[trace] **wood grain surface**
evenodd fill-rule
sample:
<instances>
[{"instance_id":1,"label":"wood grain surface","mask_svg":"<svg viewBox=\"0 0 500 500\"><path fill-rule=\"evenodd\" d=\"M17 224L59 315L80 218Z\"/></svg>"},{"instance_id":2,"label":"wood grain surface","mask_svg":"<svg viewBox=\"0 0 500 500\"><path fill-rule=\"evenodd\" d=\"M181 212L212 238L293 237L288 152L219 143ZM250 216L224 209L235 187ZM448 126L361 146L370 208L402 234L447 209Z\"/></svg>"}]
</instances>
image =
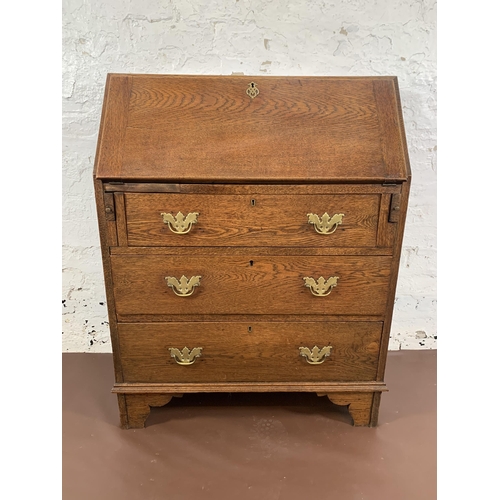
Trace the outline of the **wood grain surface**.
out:
<instances>
[{"instance_id":1,"label":"wood grain surface","mask_svg":"<svg viewBox=\"0 0 500 500\"><path fill-rule=\"evenodd\" d=\"M318 247L367 247L376 245L380 195L262 195L214 195L161 193L155 194L125 193L127 221L128 244L132 246L291 246ZM185 216L189 213L198 213L198 221L187 234L179 235L172 232L162 219L161 213L171 213L174 217L179 211ZM313 225L309 223L307 214L314 213L321 217L325 212L332 216L336 214L344 214L342 222L333 233L328 235L318 234Z\"/></svg>"},{"instance_id":2,"label":"wood grain surface","mask_svg":"<svg viewBox=\"0 0 500 500\"><path fill-rule=\"evenodd\" d=\"M315 392L319 395L324 395L335 392L385 392L389 390L384 382L362 381L349 382L329 381L318 381L312 382L300 381L298 382L213 382L177 383L172 382L164 383L115 383L111 392L118 394L174 394L178 393L217 392Z\"/></svg>"},{"instance_id":3,"label":"wood grain surface","mask_svg":"<svg viewBox=\"0 0 500 500\"><path fill-rule=\"evenodd\" d=\"M386 256L353 257L303 257L262 256L251 254L246 257L221 256L216 260L212 257L191 256L187 253L185 257L140 255L111 255L115 299L118 316L125 316L129 314L260 314L357 315L375 315L384 313L387 300L391 258ZM201 283L190 297L178 297L166 284L165 276L171 276L180 279L183 274L187 277L201 276ZM339 276L338 284L328 296L316 298L304 284L303 277L312 277L317 280L321 275L326 279L332 276Z\"/></svg>"},{"instance_id":4,"label":"wood grain surface","mask_svg":"<svg viewBox=\"0 0 500 500\"><path fill-rule=\"evenodd\" d=\"M388 294L385 314L384 329L382 340L382 346L381 355L379 361L378 375L377 380L384 380L385 369L390 336L396 291L400 266L400 260L409 198L411 182L411 177L407 182L402 185L398 223L391 225L396 226L393 251L393 258L391 264L391 276Z\"/></svg>"},{"instance_id":5,"label":"wood grain surface","mask_svg":"<svg viewBox=\"0 0 500 500\"><path fill-rule=\"evenodd\" d=\"M239 322L225 323L191 323L187 322L160 324L120 324L118 328L124 382L203 382L314 381L365 381L374 380L376 373L382 324L372 322L328 323L324 322L310 323L263 323L249 324ZM332 346L331 355L320 365L310 365L299 353L299 347L308 347L312 349L315 345L319 347ZM182 349L186 346L190 349L202 347L202 354L192 365L184 366L177 364L170 354L169 347Z\"/></svg>"},{"instance_id":6,"label":"wood grain surface","mask_svg":"<svg viewBox=\"0 0 500 500\"><path fill-rule=\"evenodd\" d=\"M166 76L110 75L108 82L110 89L102 124L105 131L103 146L112 147L100 154L97 169L97 177L103 179L184 182L240 182L281 181L284 177L290 181L328 182L406 179L407 170L401 138L394 77L370 78L227 76L198 77L177 75ZM252 100L245 92L252 80L261 92Z\"/></svg>"},{"instance_id":7,"label":"wood grain surface","mask_svg":"<svg viewBox=\"0 0 500 500\"><path fill-rule=\"evenodd\" d=\"M377 425L378 417L378 409L380 398L380 393L333 393L326 394L332 403L342 406L348 406L348 410L353 420L354 426L369 426L373 427Z\"/></svg>"},{"instance_id":8,"label":"wood grain surface","mask_svg":"<svg viewBox=\"0 0 500 500\"><path fill-rule=\"evenodd\" d=\"M100 172L105 171L107 177L115 178L119 176L121 171L124 146L124 141L127 128L129 99L130 99L130 91L131 77L127 75L117 77L111 74L108 74L106 85L98 145L97 148L94 169L94 175L97 179L101 179Z\"/></svg>"},{"instance_id":9,"label":"wood grain surface","mask_svg":"<svg viewBox=\"0 0 500 500\"><path fill-rule=\"evenodd\" d=\"M123 428L142 428L151 406L161 406L180 393L202 391L309 391L328 396L333 403L348 406L355 425L376 425L384 376L411 175L396 77L312 77L133 75L109 74L107 80L94 171L95 187L115 370L115 385ZM198 221L187 235L176 235L164 224L160 213L199 212ZM344 213L343 222L332 235L318 235L307 219L307 213L324 214ZM201 282L191 297L179 297L168 287L164 277L201 276ZM302 278L339 276L337 287L326 297L314 297ZM167 348L202 347L202 355L190 366L177 365ZM310 365L299 354L299 347L315 347L332 346L332 354L320 365ZM253 100L245 92L251 80L257 85L260 94Z\"/></svg>"},{"instance_id":10,"label":"wood grain surface","mask_svg":"<svg viewBox=\"0 0 500 500\"><path fill-rule=\"evenodd\" d=\"M120 423L121 427L126 429L145 428L145 422L150 413L151 407L158 407L163 406L169 403L173 396L172 394L128 394L124 396L121 394L120 415Z\"/></svg>"},{"instance_id":11,"label":"wood grain surface","mask_svg":"<svg viewBox=\"0 0 500 500\"><path fill-rule=\"evenodd\" d=\"M211 247L193 246L189 247L181 246L174 247L164 246L137 247L123 246L121 247L111 247L108 252L112 255L172 255L185 256L187 252L192 256L212 256L216 258L222 255L229 253L234 256L246 256L251 253L257 253L261 255L306 256L333 256L340 255L363 256L392 255L392 247L278 247L272 246L250 247L219 247L215 246Z\"/></svg>"},{"instance_id":12,"label":"wood grain surface","mask_svg":"<svg viewBox=\"0 0 500 500\"><path fill-rule=\"evenodd\" d=\"M280 183L258 184L212 184L184 183L168 184L161 182L103 182L105 192L154 193L170 193L228 195L241 194L248 195L261 194L276 195L274 194L291 195L345 194L388 194L401 192L401 185L391 182L387 184L381 183L374 184L368 183L353 183L293 184L286 180Z\"/></svg>"}]
</instances>

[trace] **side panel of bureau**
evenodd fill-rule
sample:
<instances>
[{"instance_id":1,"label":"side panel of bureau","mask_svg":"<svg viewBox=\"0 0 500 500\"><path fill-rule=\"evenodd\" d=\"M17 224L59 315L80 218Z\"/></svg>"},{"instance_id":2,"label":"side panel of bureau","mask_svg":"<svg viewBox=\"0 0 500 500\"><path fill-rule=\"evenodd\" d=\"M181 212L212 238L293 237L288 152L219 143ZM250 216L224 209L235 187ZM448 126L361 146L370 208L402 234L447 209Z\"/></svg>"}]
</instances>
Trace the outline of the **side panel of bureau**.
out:
<instances>
[{"instance_id":1,"label":"side panel of bureau","mask_svg":"<svg viewBox=\"0 0 500 500\"><path fill-rule=\"evenodd\" d=\"M218 382L345 381L374 381L376 375L382 329L382 323L376 322L254 323L232 322L192 323L187 321L182 323L130 324L119 324L118 329L124 381L137 383ZM171 355L168 348L184 349L201 348L201 356L190 365L179 365ZM321 364L309 364L299 351L299 347L306 347L311 350L315 347L331 347L331 351Z\"/></svg>"},{"instance_id":2,"label":"side panel of bureau","mask_svg":"<svg viewBox=\"0 0 500 500\"><path fill-rule=\"evenodd\" d=\"M110 255L110 247L117 245L116 221L113 197L104 192L102 181L94 179L94 188L99 228L99 232L106 296L106 304L108 312L108 317L113 356L115 382L122 382L121 360L117 335L117 316L115 307L114 292L111 268Z\"/></svg>"},{"instance_id":3,"label":"side panel of bureau","mask_svg":"<svg viewBox=\"0 0 500 500\"><path fill-rule=\"evenodd\" d=\"M117 313L119 318L124 318L128 315L185 314L189 317L198 314L268 314L347 315L383 315L386 306L390 275L391 256L264 256L250 254L246 257L226 255L212 256L190 256L188 249L185 256L155 255L112 255L111 260ZM179 280L183 275L187 277L201 276L199 285L190 297L179 297L167 286L166 277L174 277ZM315 297L305 285L304 277L321 278L338 277L337 285L328 296Z\"/></svg>"}]
</instances>

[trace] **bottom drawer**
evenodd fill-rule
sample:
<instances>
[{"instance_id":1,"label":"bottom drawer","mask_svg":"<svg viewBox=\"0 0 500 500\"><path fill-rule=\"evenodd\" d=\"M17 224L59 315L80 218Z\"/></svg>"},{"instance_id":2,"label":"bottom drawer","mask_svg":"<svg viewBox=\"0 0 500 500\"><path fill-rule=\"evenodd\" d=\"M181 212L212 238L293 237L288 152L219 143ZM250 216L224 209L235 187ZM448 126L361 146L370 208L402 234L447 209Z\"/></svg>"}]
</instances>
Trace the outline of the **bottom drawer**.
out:
<instances>
[{"instance_id":1,"label":"bottom drawer","mask_svg":"<svg viewBox=\"0 0 500 500\"><path fill-rule=\"evenodd\" d=\"M375 381L382 330L382 322L329 322L280 323L262 322L251 323L235 322L171 322L173 323L118 324L119 346L124 382L160 383L199 382L364 381Z\"/></svg>"}]
</instances>

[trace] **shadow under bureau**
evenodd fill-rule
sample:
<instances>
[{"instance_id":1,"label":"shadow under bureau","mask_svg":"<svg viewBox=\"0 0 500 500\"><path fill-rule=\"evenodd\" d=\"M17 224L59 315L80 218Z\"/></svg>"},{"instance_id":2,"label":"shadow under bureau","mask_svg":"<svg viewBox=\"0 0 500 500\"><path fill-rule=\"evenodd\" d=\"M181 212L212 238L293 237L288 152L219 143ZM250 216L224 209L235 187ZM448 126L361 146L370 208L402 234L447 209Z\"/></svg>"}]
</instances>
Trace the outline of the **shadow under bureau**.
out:
<instances>
[{"instance_id":1,"label":"shadow under bureau","mask_svg":"<svg viewBox=\"0 0 500 500\"><path fill-rule=\"evenodd\" d=\"M348 406L355 425L376 426L381 395L386 389L384 374L410 183L410 169L396 77L274 77L150 75L109 74L107 79L95 165L94 179L115 373L114 391L118 396L122 428L143 427L151 406L161 406L187 392L308 391L327 397L335 404Z\"/></svg>"}]
</instances>

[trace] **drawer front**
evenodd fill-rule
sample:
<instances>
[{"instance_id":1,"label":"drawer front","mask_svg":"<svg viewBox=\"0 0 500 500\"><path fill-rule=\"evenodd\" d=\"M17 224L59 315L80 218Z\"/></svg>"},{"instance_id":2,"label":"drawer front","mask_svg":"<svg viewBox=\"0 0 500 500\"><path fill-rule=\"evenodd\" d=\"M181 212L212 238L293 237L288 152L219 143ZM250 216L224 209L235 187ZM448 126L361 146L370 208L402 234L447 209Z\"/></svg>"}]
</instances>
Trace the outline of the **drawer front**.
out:
<instances>
[{"instance_id":1,"label":"drawer front","mask_svg":"<svg viewBox=\"0 0 500 500\"><path fill-rule=\"evenodd\" d=\"M119 324L118 329L122 368L125 382L159 383L188 382L331 381L375 381L382 328L382 323L375 322L285 323L255 322L208 323L183 322L179 323L134 324ZM307 358L308 351L300 348L306 348L313 354ZM319 352L314 356L315 345ZM182 356L185 346L187 350Z\"/></svg>"},{"instance_id":2,"label":"drawer front","mask_svg":"<svg viewBox=\"0 0 500 500\"><path fill-rule=\"evenodd\" d=\"M265 246L360 247L375 246L380 199L380 194L348 195L213 195L156 193L125 193L128 242L129 246ZM185 217L176 218L179 212ZM189 220L197 220L190 225ZM188 220L188 214L193 214Z\"/></svg>"},{"instance_id":3,"label":"drawer front","mask_svg":"<svg viewBox=\"0 0 500 500\"><path fill-rule=\"evenodd\" d=\"M384 315L389 283L391 258L387 256L261 256L257 255L239 256L219 256L123 255L114 254L111 258L117 316L122 319L128 315L152 315L175 314L187 315L208 314L255 314L259 315L282 314L334 315ZM321 276L327 282L321 287ZM322 296L315 296L312 292L326 294ZM176 293L186 293L190 296L180 296Z\"/></svg>"}]
</instances>

